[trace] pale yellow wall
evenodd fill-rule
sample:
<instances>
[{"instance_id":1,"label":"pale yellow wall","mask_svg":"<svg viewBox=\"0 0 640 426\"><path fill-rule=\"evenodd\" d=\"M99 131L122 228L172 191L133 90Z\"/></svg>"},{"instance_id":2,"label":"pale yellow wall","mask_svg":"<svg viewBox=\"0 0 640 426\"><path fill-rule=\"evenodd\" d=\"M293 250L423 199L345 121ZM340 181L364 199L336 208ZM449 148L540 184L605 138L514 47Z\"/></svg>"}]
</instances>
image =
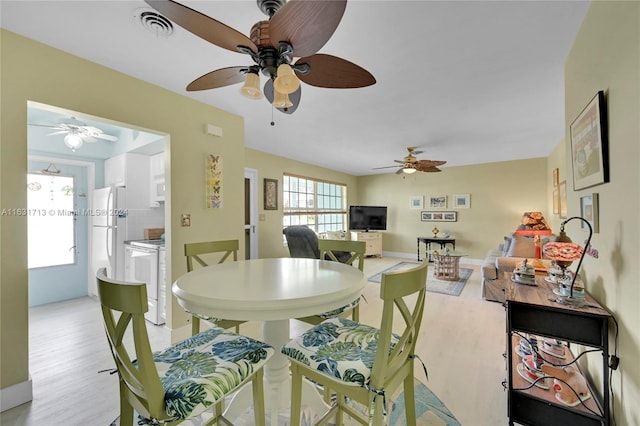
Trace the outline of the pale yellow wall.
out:
<instances>
[{"instance_id":1,"label":"pale yellow wall","mask_svg":"<svg viewBox=\"0 0 640 426\"><path fill-rule=\"evenodd\" d=\"M563 137L550 154L547 162L548 170L547 175L549 180L547 187L549 188L548 197L548 211L553 213L553 170L557 167L559 174L559 182L566 182L567 188L569 191L572 187L571 168L567 169L567 165L565 147L565 140ZM563 222L567 218L562 218L557 214L552 214L550 217L546 217L550 226L555 233L558 235L562 220Z\"/></svg>"},{"instance_id":2,"label":"pale yellow wall","mask_svg":"<svg viewBox=\"0 0 640 426\"><path fill-rule=\"evenodd\" d=\"M459 167L445 167L441 173L416 173L405 176L393 174L375 175L359 178L359 199L362 204L388 206L388 230L383 233L383 251L397 253L416 253L418 236L431 236L435 224L441 232L447 231L456 237L456 248L468 254L468 259L483 259L487 251L502 243L502 236L514 231L520 222L524 211L542 211L545 216L552 216L547 197L548 175L546 159L532 159ZM447 195L447 211L458 211L458 222L421 222L420 210L410 208L411 196L424 196L426 206L429 196ZM453 194L471 194L471 209L453 209Z\"/></svg>"},{"instance_id":3,"label":"pale yellow wall","mask_svg":"<svg viewBox=\"0 0 640 426\"><path fill-rule=\"evenodd\" d=\"M347 185L347 196L349 203L357 202L357 195L358 189L357 178L351 175L303 163L286 158L247 148L245 152L245 167L258 170L258 193L259 215L264 215L264 221L258 221L258 254L260 258L289 257L288 249L283 245L282 232L283 209L282 194L282 175L286 173L326 180ZM278 179L278 210L264 210L263 197L263 178Z\"/></svg>"},{"instance_id":4,"label":"pale yellow wall","mask_svg":"<svg viewBox=\"0 0 640 426\"><path fill-rule=\"evenodd\" d=\"M187 271L182 248L185 241L236 238L243 242L244 229L243 216L237 213L243 211L243 191L244 134L242 118L54 49L2 30L1 35L1 76L0 185L0 208L26 207L27 139L27 101L31 100L167 133L171 139L168 155L168 198L171 208L166 216L170 256L169 275L173 279ZM27 242L26 218L2 216L0 220L0 245L3 255L0 261L0 331L1 389L28 380ZM205 209L205 157L207 153L221 155L223 160L223 209ZM186 323L186 314L174 301L172 306L174 314L168 325L174 329ZM217 138L204 134L205 122L223 127L224 138ZM191 228L185 228L179 224L181 213L191 213Z\"/></svg>"},{"instance_id":5,"label":"pale yellow wall","mask_svg":"<svg viewBox=\"0 0 640 426\"><path fill-rule=\"evenodd\" d=\"M640 424L640 329L640 234L639 230L640 176L638 165L640 160L640 1L597 1L592 3L566 61L565 72L565 118L568 136L570 124L598 90L604 90L608 109L610 168L610 182L575 192L572 185L568 195L569 215L579 215L579 197L598 192L600 200L600 233L593 235L592 246L599 251L599 259L586 256L582 272L588 291L616 317L620 327L619 346L620 368L613 375L616 421L619 425L636 425ZM576 241L583 241L587 234L572 222L566 226L569 236ZM567 162L565 169L570 177L570 146L568 142L565 146ZM600 377L595 359L589 370L593 376Z\"/></svg>"}]
</instances>

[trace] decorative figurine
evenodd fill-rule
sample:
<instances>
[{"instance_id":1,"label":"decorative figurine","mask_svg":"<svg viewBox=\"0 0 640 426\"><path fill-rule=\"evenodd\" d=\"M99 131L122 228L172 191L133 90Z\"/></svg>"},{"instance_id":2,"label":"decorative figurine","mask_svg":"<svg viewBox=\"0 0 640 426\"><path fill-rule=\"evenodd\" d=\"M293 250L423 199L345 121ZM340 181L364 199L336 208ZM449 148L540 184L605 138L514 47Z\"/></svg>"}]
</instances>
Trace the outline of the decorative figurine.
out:
<instances>
[{"instance_id":1,"label":"decorative figurine","mask_svg":"<svg viewBox=\"0 0 640 426\"><path fill-rule=\"evenodd\" d=\"M587 399L591 397L585 379L575 366L568 366L563 369L549 364L545 364L541 368L546 375L554 378L553 382L553 387L556 399L562 403L569 406L575 406Z\"/></svg>"}]
</instances>

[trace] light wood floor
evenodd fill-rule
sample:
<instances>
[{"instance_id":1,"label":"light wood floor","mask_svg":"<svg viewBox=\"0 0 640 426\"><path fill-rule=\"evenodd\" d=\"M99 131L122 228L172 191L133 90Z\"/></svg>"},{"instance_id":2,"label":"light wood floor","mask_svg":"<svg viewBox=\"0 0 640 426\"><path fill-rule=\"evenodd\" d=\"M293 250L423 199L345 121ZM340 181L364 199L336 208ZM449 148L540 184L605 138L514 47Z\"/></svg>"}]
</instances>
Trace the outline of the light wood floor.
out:
<instances>
[{"instance_id":1,"label":"light wood floor","mask_svg":"<svg viewBox=\"0 0 640 426\"><path fill-rule=\"evenodd\" d=\"M90 298L82 298L33 308L30 312L30 372L33 383L33 401L2 413L0 417L0 424L4 426L25 425L67 426L82 425L108 426L119 413L117 376L108 372L114 365L107 344L98 303ZM480 272L477 266L461 265L475 269L461 294L457 297L427 292L425 314L417 352L426 365L429 376L428 382L420 366L416 364L416 374L445 404L464 426L498 426L507 424L506 407L507 395L500 384L506 376L505 362L502 354L505 348L505 311L500 304L482 300L480 294ZM379 325L381 305L378 295L379 285L369 282L364 293L368 302L361 304L361 321L373 325ZM148 324L152 347L159 350L170 344L169 332L165 327ZM369 258L365 261L365 274L370 276L387 268L404 259L386 257L381 259ZM242 333L259 339L261 328L259 323L247 323L240 328ZM307 328L305 324L292 320L291 335L300 333Z\"/></svg>"}]
</instances>

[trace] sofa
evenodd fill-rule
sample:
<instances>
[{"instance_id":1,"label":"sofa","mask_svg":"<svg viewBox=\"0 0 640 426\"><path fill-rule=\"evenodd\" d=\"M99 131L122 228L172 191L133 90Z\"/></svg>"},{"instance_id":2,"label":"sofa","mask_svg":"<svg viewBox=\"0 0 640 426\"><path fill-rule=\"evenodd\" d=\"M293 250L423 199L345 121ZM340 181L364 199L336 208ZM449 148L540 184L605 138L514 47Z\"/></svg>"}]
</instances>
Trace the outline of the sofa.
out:
<instances>
[{"instance_id":1,"label":"sofa","mask_svg":"<svg viewBox=\"0 0 640 426\"><path fill-rule=\"evenodd\" d=\"M509 278L504 272L512 272L523 260L528 259L532 262L535 257L535 249L534 238L532 237L510 234L505 236L503 242L497 246L499 248L489 250L481 266L481 286L482 298L489 301L505 302L505 280ZM542 247L546 242L553 241L554 236L540 238ZM549 259L541 259L543 266L547 268L551 265Z\"/></svg>"}]
</instances>

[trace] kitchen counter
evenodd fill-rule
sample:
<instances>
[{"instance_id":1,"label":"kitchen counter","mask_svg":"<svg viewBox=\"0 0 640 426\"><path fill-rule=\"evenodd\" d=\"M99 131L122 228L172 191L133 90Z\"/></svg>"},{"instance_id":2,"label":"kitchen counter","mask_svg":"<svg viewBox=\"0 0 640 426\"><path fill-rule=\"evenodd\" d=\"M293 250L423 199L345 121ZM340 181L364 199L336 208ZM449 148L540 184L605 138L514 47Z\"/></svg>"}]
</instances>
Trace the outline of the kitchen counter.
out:
<instances>
[{"instance_id":1,"label":"kitchen counter","mask_svg":"<svg viewBox=\"0 0 640 426\"><path fill-rule=\"evenodd\" d=\"M124 242L125 245L134 246L153 249L157 249L164 248L165 244L165 241L160 239L156 239L154 240L129 240Z\"/></svg>"}]
</instances>

